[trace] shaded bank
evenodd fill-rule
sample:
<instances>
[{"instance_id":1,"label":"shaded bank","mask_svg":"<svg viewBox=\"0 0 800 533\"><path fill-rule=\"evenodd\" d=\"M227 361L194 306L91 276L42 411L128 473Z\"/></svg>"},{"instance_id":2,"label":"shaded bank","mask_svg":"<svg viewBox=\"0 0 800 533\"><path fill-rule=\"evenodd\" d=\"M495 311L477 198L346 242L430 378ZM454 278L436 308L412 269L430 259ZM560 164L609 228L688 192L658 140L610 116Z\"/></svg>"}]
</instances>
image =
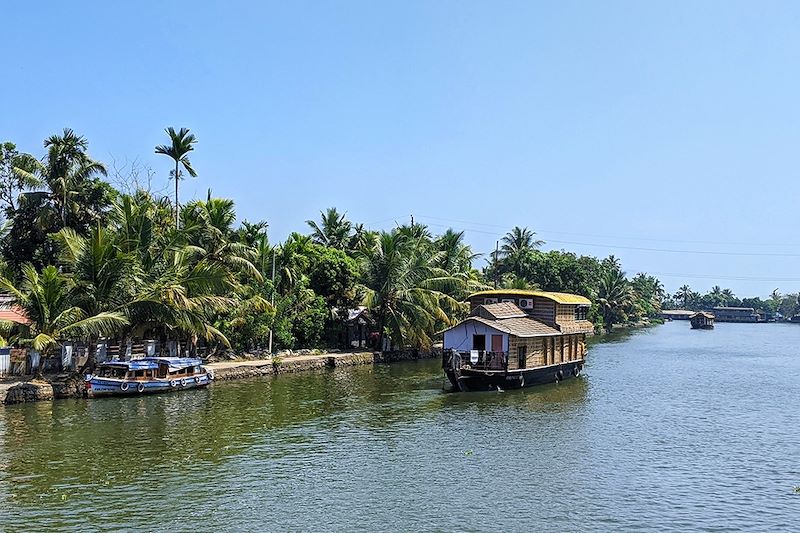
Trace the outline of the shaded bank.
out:
<instances>
[{"instance_id":1,"label":"shaded bank","mask_svg":"<svg viewBox=\"0 0 800 533\"><path fill-rule=\"evenodd\" d=\"M378 364L422 359L441 358L441 350L435 349L427 351L410 350L382 352L327 353L312 355L303 355L255 360L249 359L211 363L204 366L210 370L218 381L228 381L290 373L317 371L326 369ZM85 397L85 386L82 376L78 374L63 374L49 377L47 381L34 382L16 381L0 385L0 397L5 405L59 399Z\"/></svg>"}]
</instances>

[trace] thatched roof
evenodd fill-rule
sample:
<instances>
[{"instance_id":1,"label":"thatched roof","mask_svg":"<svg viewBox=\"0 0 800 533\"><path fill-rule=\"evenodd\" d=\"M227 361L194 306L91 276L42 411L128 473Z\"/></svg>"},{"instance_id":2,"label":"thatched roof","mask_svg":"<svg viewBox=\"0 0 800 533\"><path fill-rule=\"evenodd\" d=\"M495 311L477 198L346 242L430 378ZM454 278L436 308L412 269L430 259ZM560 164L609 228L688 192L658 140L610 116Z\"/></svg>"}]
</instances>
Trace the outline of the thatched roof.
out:
<instances>
[{"instance_id":1,"label":"thatched roof","mask_svg":"<svg viewBox=\"0 0 800 533\"><path fill-rule=\"evenodd\" d=\"M488 304L480 305L473 310L471 314L473 316L479 316L485 318L497 320L501 319L526 317L528 315L515 304L508 302L501 302L503 303Z\"/></svg>"},{"instance_id":2,"label":"thatched roof","mask_svg":"<svg viewBox=\"0 0 800 533\"><path fill-rule=\"evenodd\" d=\"M541 322L532 318L511 318L499 320L494 320L488 319L478 316L471 316L458 325L472 321L478 322L501 332L522 338L531 337L561 335L560 331Z\"/></svg>"},{"instance_id":3,"label":"thatched roof","mask_svg":"<svg viewBox=\"0 0 800 533\"><path fill-rule=\"evenodd\" d=\"M481 291L470 295L469 298L478 296L491 297L513 296L526 297L540 297L548 299L560 304L586 305L590 305L591 301L586 297L574 294L556 292L538 291L514 289L497 289L495 290Z\"/></svg>"}]
</instances>

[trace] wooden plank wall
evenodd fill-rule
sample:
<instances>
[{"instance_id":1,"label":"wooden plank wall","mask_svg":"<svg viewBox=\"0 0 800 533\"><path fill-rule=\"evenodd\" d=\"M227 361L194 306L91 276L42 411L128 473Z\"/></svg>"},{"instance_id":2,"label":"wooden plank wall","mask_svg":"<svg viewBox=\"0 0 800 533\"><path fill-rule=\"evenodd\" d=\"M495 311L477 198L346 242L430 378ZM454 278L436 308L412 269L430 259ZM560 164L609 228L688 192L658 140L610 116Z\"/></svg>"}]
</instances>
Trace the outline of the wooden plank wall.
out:
<instances>
[{"instance_id":1,"label":"wooden plank wall","mask_svg":"<svg viewBox=\"0 0 800 533\"><path fill-rule=\"evenodd\" d=\"M585 344L585 334L575 334L570 335L530 338L509 337L508 370L518 370L518 347L527 345L526 368L532 368L583 359L586 351Z\"/></svg>"},{"instance_id":2,"label":"wooden plank wall","mask_svg":"<svg viewBox=\"0 0 800 533\"><path fill-rule=\"evenodd\" d=\"M539 297L534 297L534 308L531 316L536 319L549 324L553 324L555 322L556 310L556 304L551 300Z\"/></svg>"}]
</instances>

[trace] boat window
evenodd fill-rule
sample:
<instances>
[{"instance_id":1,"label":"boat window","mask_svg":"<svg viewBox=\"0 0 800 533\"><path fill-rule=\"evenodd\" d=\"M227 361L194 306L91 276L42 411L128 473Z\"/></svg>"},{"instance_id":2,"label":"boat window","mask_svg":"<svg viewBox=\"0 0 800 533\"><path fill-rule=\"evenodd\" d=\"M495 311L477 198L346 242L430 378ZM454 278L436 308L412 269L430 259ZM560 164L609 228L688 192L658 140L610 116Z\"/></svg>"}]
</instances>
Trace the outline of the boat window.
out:
<instances>
[{"instance_id":1,"label":"boat window","mask_svg":"<svg viewBox=\"0 0 800 533\"><path fill-rule=\"evenodd\" d=\"M587 313L589 308L586 306L576 306L575 311L575 320L586 320L587 318Z\"/></svg>"},{"instance_id":2,"label":"boat window","mask_svg":"<svg viewBox=\"0 0 800 533\"><path fill-rule=\"evenodd\" d=\"M135 372L135 376L138 377L143 377L145 372L144 370L138 370Z\"/></svg>"},{"instance_id":3,"label":"boat window","mask_svg":"<svg viewBox=\"0 0 800 533\"><path fill-rule=\"evenodd\" d=\"M475 334L477 335L473 335L473 343L472 350L479 350L484 351L486 348L486 342L485 335L479 335Z\"/></svg>"}]
</instances>

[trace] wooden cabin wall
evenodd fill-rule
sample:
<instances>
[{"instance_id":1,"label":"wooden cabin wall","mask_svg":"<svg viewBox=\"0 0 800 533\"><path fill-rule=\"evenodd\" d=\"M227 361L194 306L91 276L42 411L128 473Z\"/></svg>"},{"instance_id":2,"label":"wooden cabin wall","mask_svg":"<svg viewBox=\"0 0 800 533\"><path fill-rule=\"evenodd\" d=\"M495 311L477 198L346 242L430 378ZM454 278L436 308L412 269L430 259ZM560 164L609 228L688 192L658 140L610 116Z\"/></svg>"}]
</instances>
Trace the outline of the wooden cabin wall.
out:
<instances>
[{"instance_id":1,"label":"wooden cabin wall","mask_svg":"<svg viewBox=\"0 0 800 533\"><path fill-rule=\"evenodd\" d=\"M509 342L509 354L508 352L509 370L518 368L518 351L521 346L526 346L526 368L531 368L542 365L543 355L543 338L522 338L511 336Z\"/></svg>"},{"instance_id":2,"label":"wooden cabin wall","mask_svg":"<svg viewBox=\"0 0 800 533\"><path fill-rule=\"evenodd\" d=\"M536 319L549 324L553 324L555 322L556 314L556 304L551 300L540 297L534 297L534 307L531 316Z\"/></svg>"},{"instance_id":3,"label":"wooden cabin wall","mask_svg":"<svg viewBox=\"0 0 800 533\"><path fill-rule=\"evenodd\" d=\"M558 304L556 307L556 322L560 323L575 322L575 306L573 305Z\"/></svg>"},{"instance_id":4,"label":"wooden cabin wall","mask_svg":"<svg viewBox=\"0 0 800 533\"><path fill-rule=\"evenodd\" d=\"M518 347L527 346L526 361L526 369L584 359L586 351L585 334L572 334L556 336L529 338L520 338L511 336L509 340L508 365L509 370L519 369L518 362Z\"/></svg>"}]
</instances>

